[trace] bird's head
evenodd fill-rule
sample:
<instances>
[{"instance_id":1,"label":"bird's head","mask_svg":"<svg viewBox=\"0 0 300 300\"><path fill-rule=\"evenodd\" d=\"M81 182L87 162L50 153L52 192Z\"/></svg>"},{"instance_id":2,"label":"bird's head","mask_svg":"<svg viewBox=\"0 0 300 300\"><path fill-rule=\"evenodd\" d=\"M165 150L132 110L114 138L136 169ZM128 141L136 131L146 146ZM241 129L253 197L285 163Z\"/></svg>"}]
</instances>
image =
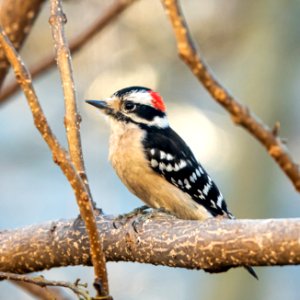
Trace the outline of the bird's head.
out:
<instances>
[{"instance_id":1,"label":"bird's head","mask_svg":"<svg viewBox=\"0 0 300 300\"><path fill-rule=\"evenodd\" d=\"M130 123L142 126L155 126L161 128L165 128L169 126L166 114L166 108L162 97L157 93L146 87L135 86L122 89L114 93L111 97L104 100L87 100L86 102L98 108L111 118L117 122Z\"/></svg>"}]
</instances>

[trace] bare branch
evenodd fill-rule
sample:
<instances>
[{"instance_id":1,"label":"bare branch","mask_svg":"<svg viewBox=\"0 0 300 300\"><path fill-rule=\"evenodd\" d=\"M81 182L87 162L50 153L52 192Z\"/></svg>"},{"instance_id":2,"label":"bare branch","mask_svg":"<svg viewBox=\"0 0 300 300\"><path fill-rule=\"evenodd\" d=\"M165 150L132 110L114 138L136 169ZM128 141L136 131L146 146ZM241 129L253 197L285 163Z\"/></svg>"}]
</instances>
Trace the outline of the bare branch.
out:
<instances>
[{"instance_id":1,"label":"bare branch","mask_svg":"<svg viewBox=\"0 0 300 300\"><path fill-rule=\"evenodd\" d=\"M300 192L300 172L299 165L294 162L288 150L279 137L259 119L245 106L239 103L219 82L212 74L203 58L197 50L194 42L189 31L189 29L177 0L162 0L167 14L169 16L176 38L179 55L214 99L228 111L232 119L236 124L241 126L245 129L261 143L267 150L270 155L277 163L289 178L298 192Z\"/></svg>"},{"instance_id":2,"label":"bare branch","mask_svg":"<svg viewBox=\"0 0 300 300\"><path fill-rule=\"evenodd\" d=\"M91 26L86 29L81 33L70 41L69 46L70 50L73 55L89 42L94 36L102 31L108 25L112 22L116 20L119 15L128 7L137 0L116 0L112 5L93 22ZM30 73L33 79L34 78L42 74L50 68L55 65L55 56L51 53L46 57L40 60L37 64L30 68ZM12 95L20 89L18 82L12 81L5 87L3 89L0 95L0 105L6 101L8 97L12 96Z\"/></svg>"},{"instance_id":3,"label":"bare branch","mask_svg":"<svg viewBox=\"0 0 300 300\"><path fill-rule=\"evenodd\" d=\"M0 280L5 280L3 279L30 283L37 285L41 287L52 286L58 286L67 288L71 290L77 295L79 299L82 297L87 300L91 300L91 298L88 293L88 292L71 283L63 281L53 281L47 280L41 276L35 277L28 277L28 276L11 273L4 272L0 272Z\"/></svg>"},{"instance_id":4,"label":"bare branch","mask_svg":"<svg viewBox=\"0 0 300 300\"><path fill-rule=\"evenodd\" d=\"M8 36L15 48L19 50L21 47L31 29L32 26L40 10L42 4L45 0L2 0L0 7L0 22L2 27ZM4 80L8 71L9 65L3 50L0 48L0 88Z\"/></svg>"},{"instance_id":5,"label":"bare branch","mask_svg":"<svg viewBox=\"0 0 300 300\"><path fill-rule=\"evenodd\" d=\"M85 205L79 209L86 212L82 215L90 235L90 247L95 276L95 281L94 286L99 288L97 290L98 295L103 296L109 295L109 289L105 257L103 253L102 246L96 224L94 211L92 203L92 199L85 170L82 152L80 134L80 116L78 113L76 102L76 97L73 76L72 64L70 56L70 52L68 46L64 31L64 24L66 21L66 17L64 14L61 1L57 0L51 0L51 15L49 22L51 25L56 53L56 58L61 78L64 93L66 113L65 116L65 125L71 159L74 164L76 169L85 185L90 197L89 201L85 203L78 202L78 205ZM86 206L89 206L87 210ZM98 283L100 280L100 286Z\"/></svg>"},{"instance_id":6,"label":"bare branch","mask_svg":"<svg viewBox=\"0 0 300 300\"><path fill-rule=\"evenodd\" d=\"M31 109L35 124L52 152L54 161L59 165L74 190L82 218L87 222L86 227L91 240L92 241L96 240L94 233L89 231L94 225L90 225L95 221L89 217L91 212L91 208L89 194L85 185L78 174L67 153L60 145L58 141L52 132L42 110L32 85L32 81L30 75L20 57L15 50L2 29L0 29L0 43L6 55L14 70L17 79L23 90Z\"/></svg>"},{"instance_id":7,"label":"bare branch","mask_svg":"<svg viewBox=\"0 0 300 300\"><path fill-rule=\"evenodd\" d=\"M66 134L68 141L69 151L71 159L86 185L87 190L89 190L83 159L80 135L80 120L81 118L78 112L76 101L76 96L73 75L73 69L68 46L64 30L64 25L67 21L66 17L63 11L62 5L60 0L51 0L51 15L49 19L49 22L51 26L57 64L60 74L61 81L65 102L65 121Z\"/></svg>"},{"instance_id":8,"label":"bare branch","mask_svg":"<svg viewBox=\"0 0 300 300\"><path fill-rule=\"evenodd\" d=\"M46 288L48 287L42 287L35 284L25 282L21 281L13 281L13 284L18 287L22 289L27 293L31 295L36 299L45 300L72 300L67 295L63 294L62 289L58 287L52 287Z\"/></svg>"},{"instance_id":9,"label":"bare branch","mask_svg":"<svg viewBox=\"0 0 300 300\"><path fill-rule=\"evenodd\" d=\"M98 229L101 235L107 261L127 261L193 269L218 270L228 267L234 267L247 265L256 266L285 265L293 265L300 264L300 219L239 220L231 220L211 219L203 222L182 220L162 214L155 214L151 217L140 219L125 219L121 222L109 216L97 216ZM19 273L25 273L69 265L90 265L89 240L83 223L75 220L61 220L14 230L0 232L0 271ZM138 220L137 233L132 225Z\"/></svg>"}]
</instances>

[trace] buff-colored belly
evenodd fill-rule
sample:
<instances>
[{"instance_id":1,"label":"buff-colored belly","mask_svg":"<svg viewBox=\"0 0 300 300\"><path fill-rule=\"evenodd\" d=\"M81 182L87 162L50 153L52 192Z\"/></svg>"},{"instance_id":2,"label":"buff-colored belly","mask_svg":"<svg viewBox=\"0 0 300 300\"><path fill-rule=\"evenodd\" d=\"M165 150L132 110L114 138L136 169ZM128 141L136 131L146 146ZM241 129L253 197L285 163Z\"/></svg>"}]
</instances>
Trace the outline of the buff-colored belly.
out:
<instances>
[{"instance_id":1,"label":"buff-colored belly","mask_svg":"<svg viewBox=\"0 0 300 300\"><path fill-rule=\"evenodd\" d=\"M203 206L198 204L185 193L170 183L161 176L151 169L141 146L140 140L144 137L140 131L133 132L134 128L123 133L120 129L116 134L111 136L110 145L110 153L109 158L117 174L129 190L149 206L153 208L164 208L180 218L185 219L194 219L203 220L212 216Z\"/></svg>"}]
</instances>

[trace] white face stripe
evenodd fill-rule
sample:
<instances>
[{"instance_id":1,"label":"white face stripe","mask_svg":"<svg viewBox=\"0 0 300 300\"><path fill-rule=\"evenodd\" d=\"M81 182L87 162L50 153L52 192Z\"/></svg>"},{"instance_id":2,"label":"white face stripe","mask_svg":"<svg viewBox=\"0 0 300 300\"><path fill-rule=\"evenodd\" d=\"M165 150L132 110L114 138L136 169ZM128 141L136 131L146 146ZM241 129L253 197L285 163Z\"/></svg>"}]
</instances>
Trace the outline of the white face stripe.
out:
<instances>
[{"instance_id":1,"label":"white face stripe","mask_svg":"<svg viewBox=\"0 0 300 300\"><path fill-rule=\"evenodd\" d=\"M152 102L152 98L149 92L133 91L126 96L126 100L132 101L132 102L140 104L148 105L153 107Z\"/></svg>"},{"instance_id":2,"label":"white face stripe","mask_svg":"<svg viewBox=\"0 0 300 300\"><path fill-rule=\"evenodd\" d=\"M132 120L138 123L147 124L145 125L151 126L155 126L161 128L166 128L170 125L169 124L168 120L166 116L162 117L157 116L151 121L146 120L141 118L133 114L129 116Z\"/></svg>"},{"instance_id":3,"label":"white face stripe","mask_svg":"<svg viewBox=\"0 0 300 300\"><path fill-rule=\"evenodd\" d=\"M151 95L147 92L134 91L125 96L126 100L139 104L142 104L147 105L153 107L152 102L153 99L152 99ZM119 100L119 97L112 95L114 96L105 99L104 101L108 103L109 104L113 102L114 101Z\"/></svg>"},{"instance_id":4,"label":"white face stripe","mask_svg":"<svg viewBox=\"0 0 300 300\"><path fill-rule=\"evenodd\" d=\"M169 124L168 120L166 116L162 117L160 117L156 116L152 121L148 122L148 125L155 126L162 128L166 128L170 125Z\"/></svg>"}]
</instances>

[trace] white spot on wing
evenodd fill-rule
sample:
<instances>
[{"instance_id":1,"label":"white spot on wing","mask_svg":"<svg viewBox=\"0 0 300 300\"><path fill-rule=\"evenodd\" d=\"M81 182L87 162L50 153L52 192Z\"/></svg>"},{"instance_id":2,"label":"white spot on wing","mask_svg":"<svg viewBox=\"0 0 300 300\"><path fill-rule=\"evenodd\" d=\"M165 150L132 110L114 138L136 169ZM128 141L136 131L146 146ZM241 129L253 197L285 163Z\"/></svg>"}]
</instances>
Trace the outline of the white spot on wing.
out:
<instances>
[{"instance_id":1,"label":"white spot on wing","mask_svg":"<svg viewBox=\"0 0 300 300\"><path fill-rule=\"evenodd\" d=\"M189 183L188 179L184 179L185 188L188 189L192 188L191 187L190 183Z\"/></svg>"},{"instance_id":2,"label":"white spot on wing","mask_svg":"<svg viewBox=\"0 0 300 300\"><path fill-rule=\"evenodd\" d=\"M195 172L193 172L193 176L195 181L197 180L197 176Z\"/></svg>"},{"instance_id":3,"label":"white spot on wing","mask_svg":"<svg viewBox=\"0 0 300 300\"><path fill-rule=\"evenodd\" d=\"M195 169L197 170L195 171L197 176L200 177L201 177L201 173L200 173L199 169Z\"/></svg>"},{"instance_id":4,"label":"white spot on wing","mask_svg":"<svg viewBox=\"0 0 300 300\"><path fill-rule=\"evenodd\" d=\"M178 184L182 186L183 184L183 183L179 178L178 183Z\"/></svg>"},{"instance_id":5,"label":"white spot on wing","mask_svg":"<svg viewBox=\"0 0 300 300\"><path fill-rule=\"evenodd\" d=\"M174 159L173 155L172 155L168 153L166 156L166 159L169 160L173 160Z\"/></svg>"},{"instance_id":6,"label":"white spot on wing","mask_svg":"<svg viewBox=\"0 0 300 300\"><path fill-rule=\"evenodd\" d=\"M176 162L174 166L174 171L176 171L176 172L180 170L178 169L180 169L178 164Z\"/></svg>"},{"instance_id":7,"label":"white spot on wing","mask_svg":"<svg viewBox=\"0 0 300 300\"><path fill-rule=\"evenodd\" d=\"M180 160L179 165L179 169L181 169L187 166L187 165L186 161L182 160Z\"/></svg>"},{"instance_id":8,"label":"white spot on wing","mask_svg":"<svg viewBox=\"0 0 300 300\"><path fill-rule=\"evenodd\" d=\"M217 208L217 207L214 201L212 200L210 200L211 204L211 207L216 208Z\"/></svg>"},{"instance_id":9,"label":"white spot on wing","mask_svg":"<svg viewBox=\"0 0 300 300\"><path fill-rule=\"evenodd\" d=\"M166 153L164 151L160 151L160 158L161 160L165 158L166 157Z\"/></svg>"},{"instance_id":10,"label":"white spot on wing","mask_svg":"<svg viewBox=\"0 0 300 300\"><path fill-rule=\"evenodd\" d=\"M159 165L159 169L162 171L166 168L165 164L162 162L160 162Z\"/></svg>"},{"instance_id":11,"label":"white spot on wing","mask_svg":"<svg viewBox=\"0 0 300 300\"><path fill-rule=\"evenodd\" d=\"M197 191L199 194L199 198L205 200L206 199L204 195L203 196L203 192L199 189Z\"/></svg>"},{"instance_id":12,"label":"white spot on wing","mask_svg":"<svg viewBox=\"0 0 300 300\"><path fill-rule=\"evenodd\" d=\"M151 165L154 169L155 168L159 165L158 164L157 160L153 159L151 159Z\"/></svg>"},{"instance_id":13,"label":"white spot on wing","mask_svg":"<svg viewBox=\"0 0 300 300\"><path fill-rule=\"evenodd\" d=\"M166 171L171 172L173 169L172 165L169 163L166 167Z\"/></svg>"},{"instance_id":14,"label":"white spot on wing","mask_svg":"<svg viewBox=\"0 0 300 300\"><path fill-rule=\"evenodd\" d=\"M192 183L195 183L195 180L192 174L189 178Z\"/></svg>"},{"instance_id":15,"label":"white spot on wing","mask_svg":"<svg viewBox=\"0 0 300 300\"><path fill-rule=\"evenodd\" d=\"M203 194L207 196L209 191L211 188L212 187L210 182L209 182L204 186L203 190Z\"/></svg>"},{"instance_id":16,"label":"white spot on wing","mask_svg":"<svg viewBox=\"0 0 300 300\"><path fill-rule=\"evenodd\" d=\"M220 194L217 199L217 206L221 208L222 206L222 204L224 200L223 196Z\"/></svg>"},{"instance_id":17,"label":"white spot on wing","mask_svg":"<svg viewBox=\"0 0 300 300\"><path fill-rule=\"evenodd\" d=\"M176 181L172 176L171 178L171 182L177 187L178 187L178 185Z\"/></svg>"},{"instance_id":18,"label":"white spot on wing","mask_svg":"<svg viewBox=\"0 0 300 300\"><path fill-rule=\"evenodd\" d=\"M155 154L155 149L153 147L150 151L151 155L154 156Z\"/></svg>"}]
</instances>

